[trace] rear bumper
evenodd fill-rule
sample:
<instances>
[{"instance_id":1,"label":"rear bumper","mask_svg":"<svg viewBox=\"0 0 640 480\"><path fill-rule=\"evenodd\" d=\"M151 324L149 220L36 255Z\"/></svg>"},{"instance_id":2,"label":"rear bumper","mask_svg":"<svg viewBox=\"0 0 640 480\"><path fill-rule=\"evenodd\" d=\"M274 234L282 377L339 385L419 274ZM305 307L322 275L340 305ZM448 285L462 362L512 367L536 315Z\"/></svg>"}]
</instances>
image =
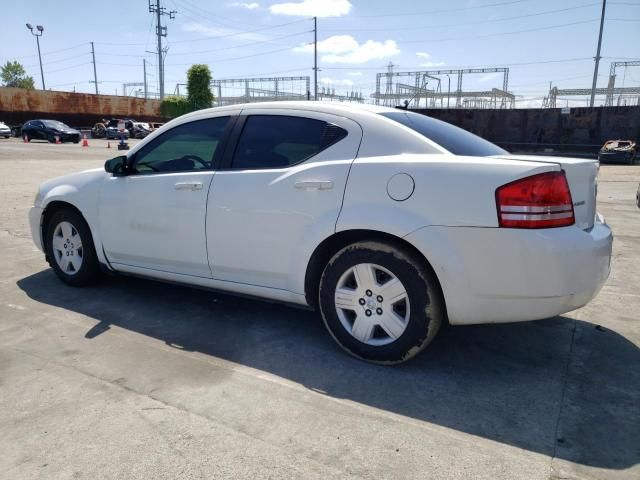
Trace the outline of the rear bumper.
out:
<instances>
[{"instance_id":1,"label":"rear bumper","mask_svg":"<svg viewBox=\"0 0 640 480\"><path fill-rule=\"evenodd\" d=\"M604 152L600 151L598 154L598 160L601 161L608 161L606 160L617 161L626 160L633 157L636 153L633 151L628 151L624 152L620 151L610 151Z\"/></svg>"},{"instance_id":2,"label":"rear bumper","mask_svg":"<svg viewBox=\"0 0 640 480\"><path fill-rule=\"evenodd\" d=\"M41 223L43 211L43 208L33 206L29 211L28 215L31 234L34 243L39 250L44 251L42 241Z\"/></svg>"},{"instance_id":3,"label":"rear bumper","mask_svg":"<svg viewBox=\"0 0 640 480\"><path fill-rule=\"evenodd\" d=\"M600 218L588 232L574 226L570 227L536 230L458 227L426 227L406 236L407 240L421 250L431 263L441 283L451 324L498 323L533 320L551 317L582 307L595 297L609 276L613 236L609 227Z\"/></svg>"}]
</instances>

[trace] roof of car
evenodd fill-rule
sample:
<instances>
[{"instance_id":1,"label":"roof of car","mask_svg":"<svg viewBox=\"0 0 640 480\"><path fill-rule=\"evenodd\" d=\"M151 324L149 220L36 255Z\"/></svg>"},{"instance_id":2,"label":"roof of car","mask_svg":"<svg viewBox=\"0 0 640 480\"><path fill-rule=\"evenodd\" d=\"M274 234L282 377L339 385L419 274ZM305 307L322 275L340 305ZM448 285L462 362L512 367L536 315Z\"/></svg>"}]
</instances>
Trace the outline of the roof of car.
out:
<instances>
[{"instance_id":1,"label":"roof of car","mask_svg":"<svg viewBox=\"0 0 640 480\"><path fill-rule=\"evenodd\" d=\"M272 102L265 102L237 104L211 108L205 110L213 112L229 110L235 110L247 108L256 109L281 109L304 110L327 113L339 114L363 112L378 113L397 111L395 108L364 104L347 103L312 101L274 101ZM201 113L204 111L197 111Z\"/></svg>"}]
</instances>

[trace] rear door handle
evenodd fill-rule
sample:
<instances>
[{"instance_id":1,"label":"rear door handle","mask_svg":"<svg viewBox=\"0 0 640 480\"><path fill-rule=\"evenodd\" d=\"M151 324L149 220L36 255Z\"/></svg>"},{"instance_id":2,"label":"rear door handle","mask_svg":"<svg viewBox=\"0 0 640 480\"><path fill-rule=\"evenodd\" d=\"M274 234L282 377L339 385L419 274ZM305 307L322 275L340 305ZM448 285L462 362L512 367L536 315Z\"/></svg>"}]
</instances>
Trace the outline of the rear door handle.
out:
<instances>
[{"instance_id":1,"label":"rear door handle","mask_svg":"<svg viewBox=\"0 0 640 480\"><path fill-rule=\"evenodd\" d=\"M175 190L189 190L193 191L200 190L203 188L203 184L200 182L179 182L174 185Z\"/></svg>"},{"instance_id":2,"label":"rear door handle","mask_svg":"<svg viewBox=\"0 0 640 480\"><path fill-rule=\"evenodd\" d=\"M327 180L321 181L301 181L295 183L295 189L312 190L327 190L333 188L333 181Z\"/></svg>"}]
</instances>

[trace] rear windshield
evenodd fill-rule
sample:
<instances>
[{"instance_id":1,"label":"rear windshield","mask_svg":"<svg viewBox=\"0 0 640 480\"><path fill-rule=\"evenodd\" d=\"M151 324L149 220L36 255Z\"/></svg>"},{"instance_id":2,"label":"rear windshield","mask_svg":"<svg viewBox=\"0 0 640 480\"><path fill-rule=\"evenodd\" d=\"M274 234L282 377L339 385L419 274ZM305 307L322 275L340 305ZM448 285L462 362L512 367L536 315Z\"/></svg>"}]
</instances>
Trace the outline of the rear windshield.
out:
<instances>
[{"instance_id":1,"label":"rear windshield","mask_svg":"<svg viewBox=\"0 0 640 480\"><path fill-rule=\"evenodd\" d=\"M49 128L64 129L68 129L69 127L65 124L61 122L52 120L43 120L44 125Z\"/></svg>"},{"instance_id":2,"label":"rear windshield","mask_svg":"<svg viewBox=\"0 0 640 480\"><path fill-rule=\"evenodd\" d=\"M381 113L382 116L389 118L408 127L421 134L455 155L476 156L483 156L502 155L509 154L506 150L465 130L445 122L424 115L411 112L398 111Z\"/></svg>"}]
</instances>

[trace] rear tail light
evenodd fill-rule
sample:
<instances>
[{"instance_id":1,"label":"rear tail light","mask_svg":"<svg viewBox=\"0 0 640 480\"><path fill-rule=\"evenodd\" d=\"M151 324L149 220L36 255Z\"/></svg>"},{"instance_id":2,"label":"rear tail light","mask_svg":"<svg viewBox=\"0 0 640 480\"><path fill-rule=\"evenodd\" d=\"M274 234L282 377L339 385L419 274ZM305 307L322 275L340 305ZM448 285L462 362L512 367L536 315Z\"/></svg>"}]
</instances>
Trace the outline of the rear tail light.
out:
<instances>
[{"instance_id":1,"label":"rear tail light","mask_svg":"<svg viewBox=\"0 0 640 480\"><path fill-rule=\"evenodd\" d=\"M567 180L564 172L546 172L521 179L499 187L496 191L496 202L500 227L511 228L547 228L573 225L575 221L572 199Z\"/></svg>"}]
</instances>

